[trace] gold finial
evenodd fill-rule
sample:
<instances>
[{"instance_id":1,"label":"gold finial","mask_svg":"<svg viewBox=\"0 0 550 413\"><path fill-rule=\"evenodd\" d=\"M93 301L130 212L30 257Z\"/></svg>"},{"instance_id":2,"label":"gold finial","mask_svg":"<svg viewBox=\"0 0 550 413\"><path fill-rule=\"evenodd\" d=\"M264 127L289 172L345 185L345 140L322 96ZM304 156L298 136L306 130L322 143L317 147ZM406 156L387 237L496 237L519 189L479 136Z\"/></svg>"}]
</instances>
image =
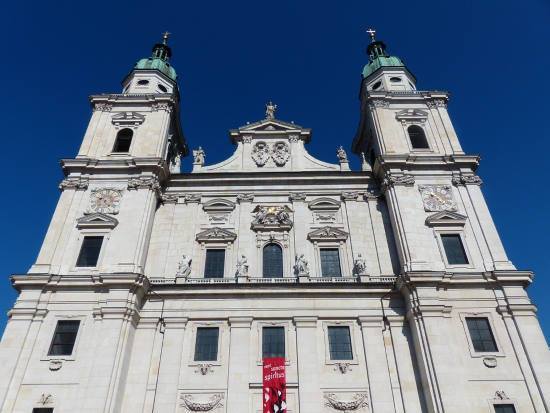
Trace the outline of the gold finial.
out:
<instances>
[{"instance_id":1,"label":"gold finial","mask_svg":"<svg viewBox=\"0 0 550 413\"><path fill-rule=\"evenodd\" d=\"M376 30L375 30L371 28L367 29L366 32L370 35L372 43L373 42L375 41L375 38Z\"/></svg>"},{"instance_id":2,"label":"gold finial","mask_svg":"<svg viewBox=\"0 0 550 413\"><path fill-rule=\"evenodd\" d=\"M171 33L167 31L166 30L163 34L163 44L166 45L167 45L168 40L169 36Z\"/></svg>"}]
</instances>

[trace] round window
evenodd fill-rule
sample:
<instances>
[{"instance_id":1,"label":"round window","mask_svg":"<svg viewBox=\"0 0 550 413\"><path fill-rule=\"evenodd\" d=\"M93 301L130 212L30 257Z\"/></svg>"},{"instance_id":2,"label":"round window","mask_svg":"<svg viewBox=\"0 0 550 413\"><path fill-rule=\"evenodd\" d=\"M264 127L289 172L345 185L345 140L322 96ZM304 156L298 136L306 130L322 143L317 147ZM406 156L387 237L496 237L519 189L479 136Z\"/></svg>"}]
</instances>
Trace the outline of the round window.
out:
<instances>
[{"instance_id":1,"label":"round window","mask_svg":"<svg viewBox=\"0 0 550 413\"><path fill-rule=\"evenodd\" d=\"M158 87L159 91L160 89L161 91L166 93L167 92L167 88L163 85L159 84Z\"/></svg>"},{"instance_id":2,"label":"round window","mask_svg":"<svg viewBox=\"0 0 550 413\"><path fill-rule=\"evenodd\" d=\"M382 83L383 82L379 81L377 82L372 86L372 90L376 90L379 89Z\"/></svg>"},{"instance_id":3,"label":"round window","mask_svg":"<svg viewBox=\"0 0 550 413\"><path fill-rule=\"evenodd\" d=\"M149 80L141 79L143 80L140 80L136 83L141 86L147 85L149 84Z\"/></svg>"},{"instance_id":4,"label":"round window","mask_svg":"<svg viewBox=\"0 0 550 413\"><path fill-rule=\"evenodd\" d=\"M391 77L390 80L392 83L397 83L401 82L401 78L397 77Z\"/></svg>"}]
</instances>

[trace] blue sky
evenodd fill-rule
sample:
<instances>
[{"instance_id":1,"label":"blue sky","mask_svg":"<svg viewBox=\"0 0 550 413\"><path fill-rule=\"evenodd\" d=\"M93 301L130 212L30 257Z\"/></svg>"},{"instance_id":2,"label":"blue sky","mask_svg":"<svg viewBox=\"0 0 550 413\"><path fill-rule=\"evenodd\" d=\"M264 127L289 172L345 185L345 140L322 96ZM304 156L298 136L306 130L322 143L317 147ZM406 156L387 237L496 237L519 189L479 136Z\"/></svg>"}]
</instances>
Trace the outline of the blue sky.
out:
<instances>
[{"instance_id":1,"label":"blue sky","mask_svg":"<svg viewBox=\"0 0 550 413\"><path fill-rule=\"evenodd\" d=\"M4 62L0 65L2 130L4 191L0 205L4 232L0 254L0 330L16 297L8 279L11 273L25 273L36 257L59 195L57 185L62 177L58 159L75 156L90 116L88 94L120 91L120 82L139 58L149 56L151 47L165 30L172 32L173 64L178 72L182 98L182 124L190 147L203 146L209 164L226 158L233 151L226 130L262 118L265 102L271 99L279 105L278 117L313 129L310 153L333 163L337 144L349 148L358 123L358 92L361 70L366 61L367 27L374 26L393 54L400 56L418 79L418 89L449 90L452 95L449 111L465 151L483 155L479 172L486 184L482 187L510 258L521 269L532 269L537 279L529 289L548 337L550 330L550 306L544 291L550 289L548 266L550 225L547 213L550 199L547 155L550 150L550 125L548 121L550 6L545 0L505 1L354 1L199 1L130 2L97 0L93 2L9 2L3 5L0 27ZM184 170L190 170L189 156L183 163Z\"/></svg>"}]
</instances>

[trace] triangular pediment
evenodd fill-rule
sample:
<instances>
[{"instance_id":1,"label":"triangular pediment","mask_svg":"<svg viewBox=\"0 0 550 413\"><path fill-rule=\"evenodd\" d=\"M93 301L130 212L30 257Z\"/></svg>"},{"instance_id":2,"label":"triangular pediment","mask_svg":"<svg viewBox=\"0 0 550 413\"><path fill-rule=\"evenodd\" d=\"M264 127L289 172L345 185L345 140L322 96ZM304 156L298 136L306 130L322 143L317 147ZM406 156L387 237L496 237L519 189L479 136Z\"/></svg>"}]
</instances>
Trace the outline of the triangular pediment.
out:
<instances>
[{"instance_id":1,"label":"triangular pediment","mask_svg":"<svg viewBox=\"0 0 550 413\"><path fill-rule=\"evenodd\" d=\"M339 209L341 204L340 202L330 198L318 198L308 203L308 207L312 210L331 211L335 211Z\"/></svg>"},{"instance_id":2,"label":"triangular pediment","mask_svg":"<svg viewBox=\"0 0 550 413\"><path fill-rule=\"evenodd\" d=\"M94 213L85 215L77 220L77 228L107 228L111 229L115 228L118 224L118 220L113 217L106 214L100 213Z\"/></svg>"},{"instance_id":3,"label":"triangular pediment","mask_svg":"<svg viewBox=\"0 0 550 413\"><path fill-rule=\"evenodd\" d=\"M348 233L344 231L337 228L327 226L313 231L308 234L308 239L312 241L318 241L339 240L346 240L348 237Z\"/></svg>"},{"instance_id":4,"label":"triangular pediment","mask_svg":"<svg viewBox=\"0 0 550 413\"><path fill-rule=\"evenodd\" d=\"M277 119L266 119L259 121L245 125L239 128L240 131L285 131L292 130L303 129L302 126L292 123L287 122Z\"/></svg>"},{"instance_id":5,"label":"triangular pediment","mask_svg":"<svg viewBox=\"0 0 550 413\"><path fill-rule=\"evenodd\" d=\"M464 226L466 222L467 217L461 214L455 212L447 211L442 211L429 216L426 220L426 226Z\"/></svg>"},{"instance_id":6,"label":"triangular pediment","mask_svg":"<svg viewBox=\"0 0 550 413\"><path fill-rule=\"evenodd\" d=\"M200 242L211 242L216 241L227 242L231 242L235 240L237 236L234 232L224 229L218 227L214 227L201 232L196 235L196 240Z\"/></svg>"}]
</instances>

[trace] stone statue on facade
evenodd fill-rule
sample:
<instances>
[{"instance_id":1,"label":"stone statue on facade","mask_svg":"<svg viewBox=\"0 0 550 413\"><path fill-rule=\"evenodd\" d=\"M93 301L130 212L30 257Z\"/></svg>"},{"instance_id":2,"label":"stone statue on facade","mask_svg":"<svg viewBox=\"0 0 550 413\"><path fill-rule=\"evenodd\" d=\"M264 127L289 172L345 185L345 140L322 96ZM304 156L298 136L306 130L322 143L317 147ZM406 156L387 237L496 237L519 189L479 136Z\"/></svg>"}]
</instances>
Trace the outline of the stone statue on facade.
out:
<instances>
[{"instance_id":1,"label":"stone statue on facade","mask_svg":"<svg viewBox=\"0 0 550 413\"><path fill-rule=\"evenodd\" d=\"M241 257L237 261L236 273L236 277L247 277L248 275L248 269L249 267L247 259L245 255L241 255Z\"/></svg>"},{"instance_id":2,"label":"stone statue on facade","mask_svg":"<svg viewBox=\"0 0 550 413\"><path fill-rule=\"evenodd\" d=\"M266 104L266 112L265 110L266 119L274 119L275 117L275 112L277 109L277 105L272 103L270 100L269 103Z\"/></svg>"},{"instance_id":3,"label":"stone statue on facade","mask_svg":"<svg viewBox=\"0 0 550 413\"><path fill-rule=\"evenodd\" d=\"M354 267L353 271L355 275L365 275L367 270L366 264L366 260L363 258L361 254L358 254L358 256L354 261Z\"/></svg>"},{"instance_id":4,"label":"stone statue on facade","mask_svg":"<svg viewBox=\"0 0 550 413\"><path fill-rule=\"evenodd\" d=\"M340 163L345 162L349 162L348 159L347 154L343 147L341 145L337 150L337 156Z\"/></svg>"},{"instance_id":5,"label":"stone statue on facade","mask_svg":"<svg viewBox=\"0 0 550 413\"><path fill-rule=\"evenodd\" d=\"M299 255L297 254L295 255L295 259L294 270L296 275L309 275L309 269L308 262L304 255L304 254Z\"/></svg>"},{"instance_id":6,"label":"stone statue on facade","mask_svg":"<svg viewBox=\"0 0 550 413\"><path fill-rule=\"evenodd\" d=\"M184 254L183 254L178 266L176 274L176 278L188 278L191 272L191 267L192 259Z\"/></svg>"},{"instance_id":7,"label":"stone statue on facade","mask_svg":"<svg viewBox=\"0 0 550 413\"><path fill-rule=\"evenodd\" d=\"M173 173L179 174L181 171L181 155L177 154L172 157L170 161L169 168L170 172Z\"/></svg>"},{"instance_id":8,"label":"stone statue on facade","mask_svg":"<svg viewBox=\"0 0 550 413\"><path fill-rule=\"evenodd\" d=\"M194 164L204 165L205 161L205 153L203 149L199 145L199 148L195 150L193 150Z\"/></svg>"}]
</instances>

